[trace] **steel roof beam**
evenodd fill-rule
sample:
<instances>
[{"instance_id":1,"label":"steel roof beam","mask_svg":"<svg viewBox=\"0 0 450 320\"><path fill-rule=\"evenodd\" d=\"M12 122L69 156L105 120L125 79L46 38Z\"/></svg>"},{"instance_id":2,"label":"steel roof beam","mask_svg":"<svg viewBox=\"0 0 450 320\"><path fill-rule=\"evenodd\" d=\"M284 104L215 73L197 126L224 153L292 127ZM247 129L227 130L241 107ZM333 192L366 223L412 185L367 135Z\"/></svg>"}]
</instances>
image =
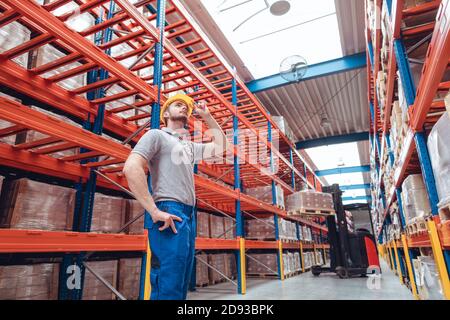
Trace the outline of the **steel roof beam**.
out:
<instances>
[{"instance_id":1,"label":"steel roof beam","mask_svg":"<svg viewBox=\"0 0 450 320\"><path fill-rule=\"evenodd\" d=\"M324 170L320 170L316 171L316 175L320 177L337 174L355 173L364 172L370 172L370 166L366 165L368 166L363 166L347 167L330 169Z\"/></svg>"},{"instance_id":2,"label":"steel roof beam","mask_svg":"<svg viewBox=\"0 0 450 320\"><path fill-rule=\"evenodd\" d=\"M366 53L362 52L357 54L308 66L306 74L300 81L305 81L314 79L320 77L322 77L366 67ZM294 83L298 83L298 81L288 81L282 78L281 74L276 74L274 75L251 81L246 84L248 88L252 93L256 93L288 85Z\"/></svg>"},{"instance_id":3,"label":"steel roof beam","mask_svg":"<svg viewBox=\"0 0 450 320\"><path fill-rule=\"evenodd\" d=\"M346 135L334 136L315 139L310 140L300 141L296 143L296 149L304 149L323 146L333 145L337 144L369 140L369 132L362 132L360 133L354 133Z\"/></svg>"}]
</instances>

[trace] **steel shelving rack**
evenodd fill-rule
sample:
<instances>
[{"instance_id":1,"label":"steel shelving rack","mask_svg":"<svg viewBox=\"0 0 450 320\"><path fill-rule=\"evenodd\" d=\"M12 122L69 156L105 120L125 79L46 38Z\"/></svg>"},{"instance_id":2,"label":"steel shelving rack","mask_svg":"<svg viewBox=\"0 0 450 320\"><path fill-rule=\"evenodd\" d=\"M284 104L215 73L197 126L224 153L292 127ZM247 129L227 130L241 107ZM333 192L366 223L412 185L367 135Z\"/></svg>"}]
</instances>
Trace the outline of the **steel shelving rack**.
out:
<instances>
[{"instance_id":1,"label":"steel shelving rack","mask_svg":"<svg viewBox=\"0 0 450 320\"><path fill-rule=\"evenodd\" d=\"M376 163L372 170L376 170L379 181L372 181L372 189L376 194L376 200L382 204L382 209L377 205L371 208L376 221L380 216L384 224L376 230L381 254L386 258L390 266L398 275L403 284L407 278L414 296L418 298L416 275L412 266L412 260L417 254L417 248L432 248L445 299L450 299L450 285L449 281L450 265L450 221L440 221L437 205L439 201L433 173L426 143L427 138L425 129L433 126L445 109L444 101L434 99L438 90L449 89L441 80L448 67L450 56L450 5L448 0L427 2L404 10L404 0L389 1L375 0L375 24L377 28L374 33L374 40L369 29L368 16L366 11L367 64L371 133L371 152L375 157ZM384 156L385 144L388 151L388 161L394 167L394 155L389 142L390 117L392 109L397 69L400 76L403 89L409 109L409 128L399 156L400 164L394 168L394 186L389 190L385 190L382 175L386 173L380 169ZM416 235L406 234L406 227L402 209L401 185L406 177L414 173L422 173L430 203L432 217L427 223L427 231ZM432 34L419 84L416 91L404 42L406 38L428 32ZM378 101L376 86L378 71L380 71L381 31L381 6L386 6L390 24L388 33L390 34L386 84L386 96L384 101ZM401 239L383 242L383 234L391 223L390 210L395 200L398 200L398 211L401 224ZM438 9L435 22L423 24L415 27L401 29L403 19L432 11ZM381 118L381 108L384 108L384 122Z\"/></svg>"},{"instance_id":2,"label":"steel shelving rack","mask_svg":"<svg viewBox=\"0 0 450 320\"><path fill-rule=\"evenodd\" d=\"M13 100L1 97L0 119L12 122L13 126L0 130L0 138L33 129L48 136L37 141L15 145L0 143L0 162L2 167L19 172L70 183L77 191L76 217L81 217L82 223L71 232L59 232L28 230L0 230L0 253L37 252L65 252L64 264L78 264L84 272L83 261L94 251L114 252L133 251L142 253L142 265L140 299L149 299L149 265L150 253L146 234L137 236L118 234L94 234L89 232L96 189L100 188L122 192L128 185L121 171L131 149L127 143L137 143L146 127L159 128L159 107L171 92L184 90L196 100L206 99L211 113L224 129L233 129L234 164L212 164L202 163L196 166L196 171L208 175L211 179L195 174L195 183L198 208L215 210L232 216L236 221L237 239L196 239L196 249L213 250L232 250L236 253L238 268L238 293L245 294L245 250L252 249L278 250L278 275L283 280L282 249L327 249L326 244L310 244L300 241L285 243L278 238L278 221L281 217L312 228L322 239L328 230L322 225L303 218L290 216L275 203L275 184L279 184L287 195L299 190L304 186L321 191L321 185L313 170L300 155L291 141L280 132L279 148L272 147L272 131L278 128L256 98L217 52L178 1L142 0L132 5L128 0L57 0L40 4L33 1L0 0L0 28L15 21L32 31L31 39L0 54L0 84L10 95L47 110L66 116L83 126L79 128ZM244 238L243 224L245 216L263 217L269 215L274 217L277 241L251 241ZM266 148L265 155L270 161L270 170L249 161L250 150L239 151L239 130L247 130L261 137L257 129L264 125L262 145ZM26 69L17 64L11 59L50 44L62 52L65 56L39 66ZM273 204L264 203L243 193L242 189L261 185L272 185ZM72 30L65 24L75 14L89 14L97 20L95 24L82 31ZM87 85L71 90L64 89L57 83L87 73ZM53 11L71 2L78 4L77 10L56 17ZM79 154L56 159L52 153L80 147ZM116 56L111 55L111 47L126 43L132 50ZM81 299L82 289L71 293L61 288L59 298ZM127 69L121 62L133 57L138 61ZM112 85L119 86L123 91L113 94L107 94ZM136 72L153 68L152 75L140 76ZM123 118L120 113L136 109L134 116ZM120 100L135 96L135 104L124 103ZM102 132L117 139L126 143L122 143L103 137ZM107 110L106 105L115 102L119 107ZM145 125L137 126L136 120L147 120ZM60 69L77 62L77 67ZM194 129L190 121L189 130L194 136ZM275 159L280 167L274 171ZM49 77L43 76L50 71L54 73ZM225 182L228 186L220 185L217 180ZM147 10L147 16L138 10ZM146 108L151 105L151 114Z\"/></svg>"}]
</instances>

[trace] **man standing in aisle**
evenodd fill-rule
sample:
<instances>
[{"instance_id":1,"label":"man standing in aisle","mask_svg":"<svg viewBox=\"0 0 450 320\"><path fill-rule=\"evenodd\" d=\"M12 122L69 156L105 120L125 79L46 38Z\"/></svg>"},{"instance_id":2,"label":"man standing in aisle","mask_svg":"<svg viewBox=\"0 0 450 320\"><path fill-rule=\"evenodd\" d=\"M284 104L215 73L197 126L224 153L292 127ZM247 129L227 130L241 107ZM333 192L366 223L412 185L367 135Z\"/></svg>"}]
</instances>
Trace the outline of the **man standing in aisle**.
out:
<instances>
[{"instance_id":1,"label":"man standing in aisle","mask_svg":"<svg viewBox=\"0 0 450 320\"><path fill-rule=\"evenodd\" d=\"M179 94L168 99L161 109L161 120L166 126L162 130L154 129L148 131L139 141L126 161L123 171L126 177L131 190L147 212L145 218L145 227L148 231L151 251L151 300L182 300L186 299L194 259L195 241L195 223L193 215L193 211L195 204L195 192L193 172L195 163L224 153L227 147L226 136L208 110L204 101L196 104L190 96ZM186 133L185 126L194 109L209 127L213 140L209 143L196 143L183 139L182 133ZM151 176L153 196L149 193L145 171L147 165Z\"/></svg>"}]
</instances>

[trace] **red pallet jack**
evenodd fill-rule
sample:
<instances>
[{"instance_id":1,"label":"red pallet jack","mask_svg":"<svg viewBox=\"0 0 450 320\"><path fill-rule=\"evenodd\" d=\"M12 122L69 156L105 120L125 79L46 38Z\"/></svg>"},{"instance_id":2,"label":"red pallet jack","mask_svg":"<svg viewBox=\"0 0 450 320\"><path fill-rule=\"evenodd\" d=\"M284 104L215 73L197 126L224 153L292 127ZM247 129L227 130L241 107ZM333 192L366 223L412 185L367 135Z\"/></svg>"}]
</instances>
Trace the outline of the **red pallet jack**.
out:
<instances>
[{"instance_id":1,"label":"red pallet jack","mask_svg":"<svg viewBox=\"0 0 450 320\"><path fill-rule=\"evenodd\" d=\"M356 276L361 276L365 277L367 274L380 273L380 266L376 244L374 236L367 229L358 229L354 232L348 231L345 211L342 202L342 192L339 188L337 184L323 188L323 192L332 193L335 207L336 215L327 216L326 221L328 229L328 239L330 247L330 267L313 266L311 269L313 275L318 276L322 273L335 273L342 279L344 279Z\"/></svg>"}]
</instances>

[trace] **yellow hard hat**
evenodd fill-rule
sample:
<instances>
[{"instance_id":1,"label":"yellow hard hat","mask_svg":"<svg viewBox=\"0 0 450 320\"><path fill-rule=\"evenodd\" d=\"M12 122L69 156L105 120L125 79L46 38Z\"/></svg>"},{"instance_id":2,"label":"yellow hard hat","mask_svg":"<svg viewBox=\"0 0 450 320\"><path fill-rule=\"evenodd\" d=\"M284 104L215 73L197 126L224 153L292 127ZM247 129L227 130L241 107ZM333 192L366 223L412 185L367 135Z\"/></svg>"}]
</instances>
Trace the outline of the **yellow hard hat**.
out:
<instances>
[{"instance_id":1,"label":"yellow hard hat","mask_svg":"<svg viewBox=\"0 0 450 320\"><path fill-rule=\"evenodd\" d=\"M178 94L172 97L171 97L165 102L160 111L160 120L165 124L163 125L167 125L167 124L163 115L167 108L173 103L177 101L181 101L181 102L185 103L188 108L188 113L187 111L188 118L190 117L194 108L194 99L187 95L183 94Z\"/></svg>"}]
</instances>

